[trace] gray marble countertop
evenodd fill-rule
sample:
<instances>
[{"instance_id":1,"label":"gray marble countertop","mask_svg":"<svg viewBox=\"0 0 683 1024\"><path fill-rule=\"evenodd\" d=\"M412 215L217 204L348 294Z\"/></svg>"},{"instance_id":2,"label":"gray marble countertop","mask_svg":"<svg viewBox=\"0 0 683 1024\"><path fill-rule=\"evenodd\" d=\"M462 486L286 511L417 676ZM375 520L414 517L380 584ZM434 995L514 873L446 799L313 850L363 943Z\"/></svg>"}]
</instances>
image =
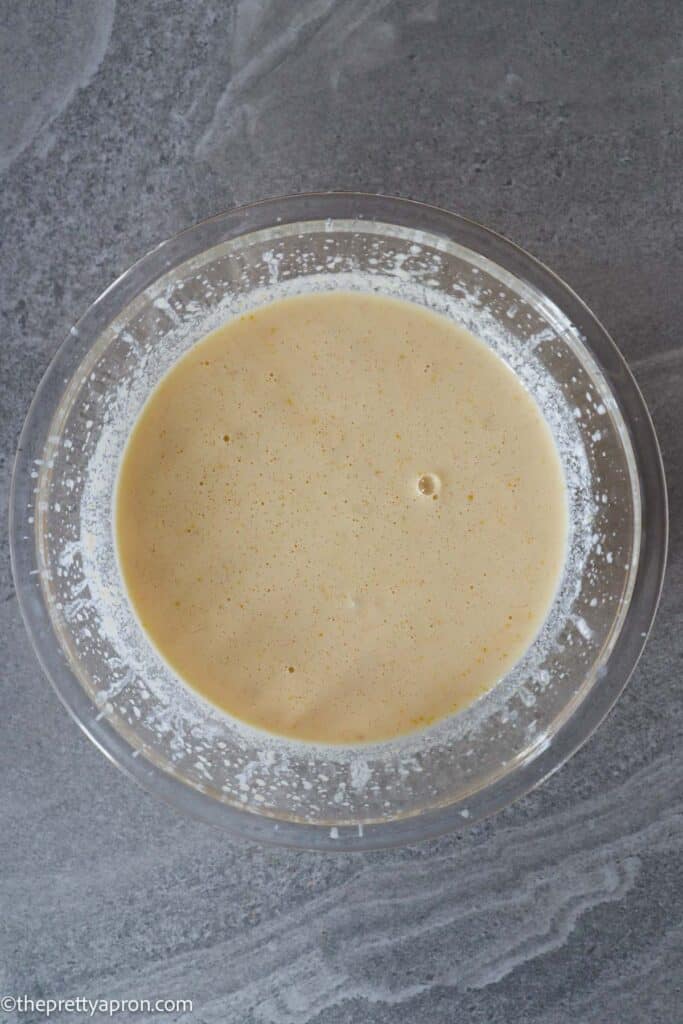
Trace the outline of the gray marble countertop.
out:
<instances>
[{"instance_id":1,"label":"gray marble countertop","mask_svg":"<svg viewBox=\"0 0 683 1024\"><path fill-rule=\"evenodd\" d=\"M0 155L1 216L0 483L3 530L0 601L3 679L0 696L0 995L193 999L191 1014L120 1014L116 1019L268 1024L409 1022L495 1024L679 1024L683 1019L683 788L681 674L683 666L683 359L681 291L681 7L673 0L589 0L577 4L438 0L25 0L2 4ZM58 343L95 297L136 258L168 235L228 206L279 193L338 187L417 197L468 214L516 240L554 268L582 295L617 340L645 393L662 443L673 511L670 568L653 636L625 694L592 741L544 786L489 822L421 846L370 855L315 856L237 843L175 814L121 776L78 731L43 678L24 632L11 580L4 516L13 450L31 396Z\"/></svg>"}]
</instances>

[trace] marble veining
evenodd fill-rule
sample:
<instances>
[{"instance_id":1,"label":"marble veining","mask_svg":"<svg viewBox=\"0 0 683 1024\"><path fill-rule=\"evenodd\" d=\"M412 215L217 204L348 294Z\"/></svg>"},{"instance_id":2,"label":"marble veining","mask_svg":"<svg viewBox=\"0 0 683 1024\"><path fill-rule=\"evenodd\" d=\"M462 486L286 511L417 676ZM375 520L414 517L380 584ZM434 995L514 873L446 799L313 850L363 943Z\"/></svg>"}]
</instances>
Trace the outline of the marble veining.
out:
<instances>
[{"instance_id":1,"label":"marble veining","mask_svg":"<svg viewBox=\"0 0 683 1024\"><path fill-rule=\"evenodd\" d=\"M676 856L683 834L683 772L679 763L664 757L634 776L614 793L585 802L533 827L503 829L487 843L478 843L477 868L473 870L469 852L446 848L425 859L399 865L393 856L362 866L340 885L331 885L296 908L205 949L198 960L195 949L168 957L163 964L141 964L107 989L120 999L130 992L180 991L183 981L192 975L192 990L200 998L205 1021L248 1018L267 1024L299 1024L331 1010L341 1001L359 998L370 1004L398 1005L436 985L462 991L495 985L521 965L562 948L583 915L606 903L622 901L638 882L642 855ZM634 810L624 815L624 805Z\"/></svg>"},{"instance_id":2,"label":"marble veining","mask_svg":"<svg viewBox=\"0 0 683 1024\"><path fill-rule=\"evenodd\" d=\"M2 53L11 58L18 36L19 44L30 42L31 59L24 68L23 74L14 78L8 76L4 83L7 93L3 100L4 115L0 122L0 174L35 140L41 157L47 155L54 137L49 130L51 125L67 107L79 89L86 88L97 72L106 53L114 19L115 0L99 0L93 4L79 2L62 11L50 3L42 18L36 18L32 4L16 5L3 25Z\"/></svg>"},{"instance_id":3,"label":"marble veining","mask_svg":"<svg viewBox=\"0 0 683 1024\"><path fill-rule=\"evenodd\" d=\"M310 73L311 68L322 67L332 89L337 89L344 74L361 74L380 67L391 58L396 32L390 21L378 17L390 4L390 0L354 0L341 4L334 0L309 0L302 4L283 5L275 0L237 0L230 13L231 25L229 50L230 70L228 81L218 98L210 121L195 146L196 159L208 158L245 130L248 137L257 131L261 108L277 99L277 74L280 67L293 60L305 65L303 75ZM300 102L307 102L303 94Z\"/></svg>"}]
</instances>

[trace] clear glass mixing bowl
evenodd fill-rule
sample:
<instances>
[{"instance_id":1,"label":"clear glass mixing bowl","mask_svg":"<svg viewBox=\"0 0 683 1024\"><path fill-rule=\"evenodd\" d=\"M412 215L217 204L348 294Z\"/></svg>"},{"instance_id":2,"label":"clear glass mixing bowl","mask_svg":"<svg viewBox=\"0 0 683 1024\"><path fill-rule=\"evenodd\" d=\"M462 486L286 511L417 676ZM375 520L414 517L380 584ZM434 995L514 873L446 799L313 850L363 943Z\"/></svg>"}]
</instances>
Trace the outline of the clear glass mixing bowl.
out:
<instances>
[{"instance_id":1,"label":"clear glass mixing bowl","mask_svg":"<svg viewBox=\"0 0 683 1024\"><path fill-rule=\"evenodd\" d=\"M578 297L545 267L507 240L466 219L420 203L341 192L274 199L219 215L158 246L127 271L94 303L60 348L37 391L20 440L11 493L11 536L14 577L23 617L41 663L64 704L90 738L127 774L180 809L236 835L298 847L325 849L368 849L423 839L487 816L543 780L582 744L619 696L642 650L658 601L666 557L667 509L662 464L653 427L637 385L611 339ZM111 525L112 493L126 436L152 386L185 349L230 316L282 295L343 287L403 296L457 319L495 349L515 369L541 406L559 445L570 496L570 553L562 584L544 629L520 664L491 693L464 712L411 737L373 746L349 748L297 745L236 723L181 685L151 648L132 617L118 574Z\"/></svg>"}]
</instances>

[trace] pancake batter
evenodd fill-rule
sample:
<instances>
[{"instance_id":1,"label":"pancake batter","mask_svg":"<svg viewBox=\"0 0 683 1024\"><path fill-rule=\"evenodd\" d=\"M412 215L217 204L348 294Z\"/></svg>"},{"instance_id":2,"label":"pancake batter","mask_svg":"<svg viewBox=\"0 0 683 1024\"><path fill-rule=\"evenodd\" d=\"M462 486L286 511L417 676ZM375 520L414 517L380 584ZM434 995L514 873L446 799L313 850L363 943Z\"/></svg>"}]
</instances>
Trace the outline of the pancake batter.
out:
<instances>
[{"instance_id":1,"label":"pancake batter","mask_svg":"<svg viewBox=\"0 0 683 1024\"><path fill-rule=\"evenodd\" d=\"M513 373L482 343L447 319L409 302L350 292L329 292L282 300L231 321L193 347L169 372L149 398L129 440L119 475L115 522L121 571L133 606L151 641L179 676L206 698L246 723L300 740L352 744L396 737L464 708L506 673L530 645L549 610L564 564L567 517L563 472L551 434L537 406Z\"/></svg>"}]
</instances>

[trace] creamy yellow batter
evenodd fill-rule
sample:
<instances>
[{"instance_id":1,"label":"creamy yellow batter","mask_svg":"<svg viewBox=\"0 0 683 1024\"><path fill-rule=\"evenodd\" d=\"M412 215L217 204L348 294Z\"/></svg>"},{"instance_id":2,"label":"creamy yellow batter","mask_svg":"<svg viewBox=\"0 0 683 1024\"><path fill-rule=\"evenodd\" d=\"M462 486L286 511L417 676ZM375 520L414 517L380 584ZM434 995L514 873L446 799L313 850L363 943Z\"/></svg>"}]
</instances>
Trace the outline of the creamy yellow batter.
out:
<instances>
[{"instance_id":1,"label":"creamy yellow batter","mask_svg":"<svg viewBox=\"0 0 683 1024\"><path fill-rule=\"evenodd\" d=\"M116 534L121 569L132 604L151 641L182 679L225 711L255 726L301 740L341 743L381 740L419 728L466 706L494 685L531 644L552 602L564 562L567 515L563 471L549 430L535 402L501 360L468 332L412 303L350 292L332 292L285 299L229 322L192 348L166 375L145 405L124 454L117 491Z\"/></svg>"}]
</instances>

